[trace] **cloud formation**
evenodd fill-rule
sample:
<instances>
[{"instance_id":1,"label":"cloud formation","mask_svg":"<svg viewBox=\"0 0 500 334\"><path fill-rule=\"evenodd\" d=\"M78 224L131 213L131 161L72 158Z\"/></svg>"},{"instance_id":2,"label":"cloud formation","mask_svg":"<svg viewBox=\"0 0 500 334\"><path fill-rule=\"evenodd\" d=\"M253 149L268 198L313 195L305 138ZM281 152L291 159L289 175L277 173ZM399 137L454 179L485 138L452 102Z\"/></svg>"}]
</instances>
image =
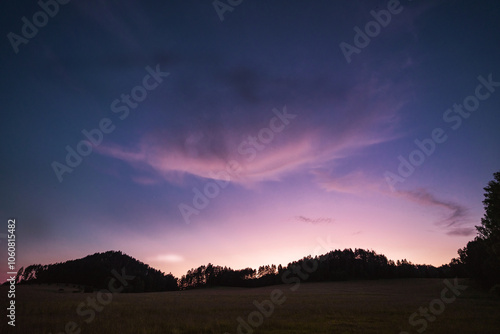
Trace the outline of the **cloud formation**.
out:
<instances>
[{"instance_id":1,"label":"cloud formation","mask_svg":"<svg viewBox=\"0 0 500 334\"><path fill-rule=\"evenodd\" d=\"M360 169L341 176L333 176L330 171L324 170L314 170L312 172L319 187L327 191L334 191L342 193L359 194L374 193L415 203L423 207L433 207L441 209L444 213L445 217L440 219L435 222L436 225L446 230L446 234L452 236L469 236L474 234L475 229L472 227L464 227L462 226L469 223L468 210L465 206L454 202L440 199L424 188L420 188L413 190L397 190L393 191L387 190L387 185L379 180L374 180L370 178L363 172Z\"/></svg>"},{"instance_id":2,"label":"cloud formation","mask_svg":"<svg viewBox=\"0 0 500 334\"><path fill-rule=\"evenodd\" d=\"M456 225L460 225L466 219L467 215L467 210L464 206L448 201L441 200L437 198L432 194L423 188L421 188L411 191L404 191L400 190L396 192L398 195L406 199L417 203L426 206L432 206L442 208L448 211L449 213L447 217L437 222L440 225L447 227L451 227Z\"/></svg>"},{"instance_id":3,"label":"cloud formation","mask_svg":"<svg viewBox=\"0 0 500 334\"><path fill-rule=\"evenodd\" d=\"M423 206L435 207L444 209L447 213L445 218L437 221L436 224L446 230L446 234L452 236L470 236L474 234L475 230L473 227L464 227L462 226L468 223L468 210L465 206L449 201L442 200L437 198L428 191L422 188L410 191L404 191L400 190L395 192L396 195L407 200L417 203Z\"/></svg>"},{"instance_id":4,"label":"cloud formation","mask_svg":"<svg viewBox=\"0 0 500 334\"><path fill-rule=\"evenodd\" d=\"M157 261L171 263L183 262L184 260L184 258L182 256L174 254L161 254L154 257L150 259L153 261Z\"/></svg>"},{"instance_id":5,"label":"cloud formation","mask_svg":"<svg viewBox=\"0 0 500 334\"><path fill-rule=\"evenodd\" d=\"M313 218L302 216L296 216L295 219L296 221L313 224L329 224L334 222L334 219L327 217L319 217Z\"/></svg>"},{"instance_id":6,"label":"cloud formation","mask_svg":"<svg viewBox=\"0 0 500 334\"><path fill-rule=\"evenodd\" d=\"M398 113L406 101L404 89L371 76L364 82L347 89L321 93L319 104L306 107L299 105L289 105L264 112L260 104L252 107L256 112L239 113L234 117L223 111L214 111L211 120L205 120L188 116L183 126L163 128L158 125L156 129L138 139L135 145L104 144L96 149L100 154L121 160L129 164L141 177L135 176L132 178L143 185L146 175L148 180L162 178L170 182L186 174L198 177L216 179L227 169L229 162L236 161L242 167L238 174L231 177L232 182L246 184L272 180L279 180L292 173L303 173L319 166L328 165L334 161L348 157L369 146L385 142L394 138L394 128L398 121ZM325 99L329 101L331 107L325 110ZM319 108L311 113L310 108ZM244 72L245 77L250 74Z\"/></svg>"}]
</instances>

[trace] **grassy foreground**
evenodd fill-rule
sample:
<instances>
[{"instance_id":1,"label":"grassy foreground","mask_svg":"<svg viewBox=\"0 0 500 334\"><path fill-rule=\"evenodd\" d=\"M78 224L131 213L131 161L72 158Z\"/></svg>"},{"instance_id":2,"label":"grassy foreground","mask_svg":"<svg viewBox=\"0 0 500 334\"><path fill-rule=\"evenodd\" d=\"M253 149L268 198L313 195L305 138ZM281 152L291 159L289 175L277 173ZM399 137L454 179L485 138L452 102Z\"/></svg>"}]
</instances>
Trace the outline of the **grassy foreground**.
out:
<instances>
[{"instance_id":1,"label":"grassy foreground","mask_svg":"<svg viewBox=\"0 0 500 334\"><path fill-rule=\"evenodd\" d=\"M432 301L441 298L441 292L446 286L442 279L410 279L403 280L358 281L354 282L301 283L295 291L290 290L294 285L283 285L254 289L220 288L174 292L131 294L114 294L110 300L96 293L72 293L70 288L64 287L64 292L58 291L62 287L48 286L18 286L16 294L16 327L7 326L6 309L2 306L3 312L0 333L83 333L95 334L106 333L232 333L398 333L402 332L415 333L427 323L424 333L500 333L500 300L469 286L452 302L444 304L444 310L440 310L438 300L433 304L438 313L433 321L428 321L422 316L415 317L416 326L409 325L409 317L421 307L428 308ZM96 298L98 313L86 300ZM6 287L1 287L0 291L3 300L7 293ZM254 301L263 307L267 317L255 306ZM270 306L272 302L262 304L262 301L272 299L276 302ZM468 281L459 280L460 284L470 285ZM453 293L449 292L444 297L451 299Z\"/></svg>"}]
</instances>

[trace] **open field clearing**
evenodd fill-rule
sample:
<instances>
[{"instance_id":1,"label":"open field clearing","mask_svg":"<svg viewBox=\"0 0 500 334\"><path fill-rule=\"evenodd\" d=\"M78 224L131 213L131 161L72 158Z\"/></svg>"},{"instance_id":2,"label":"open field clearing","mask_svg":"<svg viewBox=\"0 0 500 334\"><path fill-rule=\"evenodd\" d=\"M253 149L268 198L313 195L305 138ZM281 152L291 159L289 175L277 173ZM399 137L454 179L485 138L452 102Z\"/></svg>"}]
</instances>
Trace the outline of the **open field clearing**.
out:
<instances>
[{"instance_id":1,"label":"open field clearing","mask_svg":"<svg viewBox=\"0 0 500 334\"><path fill-rule=\"evenodd\" d=\"M411 279L407 280L390 280L299 284L293 292L294 284L251 289L233 288L218 288L173 292L130 294L116 294L111 297L94 293L73 293L71 287L59 286L17 286L15 333L66 333L81 333L232 333L399 333L403 331L414 334L426 324L425 333L498 333L500 328L500 300L489 295L471 286L460 291L456 299L450 289L443 295L450 303L440 303L442 292L447 286L442 279ZM419 315L414 317L414 327L409 322L409 317L420 308L429 308L431 304L437 314L428 313L429 322ZM1 332L12 331L3 320L1 326ZM459 285L470 285L466 280L460 280ZM95 298L95 305L88 300ZM7 294L3 286L1 294ZM275 303L263 301L272 299ZM452 287L454 280L449 280ZM264 311L259 311L257 304Z\"/></svg>"}]
</instances>

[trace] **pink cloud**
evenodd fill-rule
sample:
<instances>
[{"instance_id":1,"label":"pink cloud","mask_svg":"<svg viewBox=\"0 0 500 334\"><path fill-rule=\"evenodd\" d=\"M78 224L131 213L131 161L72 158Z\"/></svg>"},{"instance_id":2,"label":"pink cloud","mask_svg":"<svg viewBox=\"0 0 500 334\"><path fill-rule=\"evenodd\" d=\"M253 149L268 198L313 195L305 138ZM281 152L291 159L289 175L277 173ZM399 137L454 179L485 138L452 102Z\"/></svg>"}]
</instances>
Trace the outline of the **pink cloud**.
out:
<instances>
[{"instance_id":1,"label":"pink cloud","mask_svg":"<svg viewBox=\"0 0 500 334\"><path fill-rule=\"evenodd\" d=\"M163 182L163 180L158 178L151 177L145 176L133 176L132 179L135 183L143 185L153 185L158 184Z\"/></svg>"},{"instance_id":2,"label":"pink cloud","mask_svg":"<svg viewBox=\"0 0 500 334\"><path fill-rule=\"evenodd\" d=\"M383 181L370 179L366 174L358 170L342 176L336 177L331 175L328 171L322 170L314 170L313 173L316 177L315 181L321 188L327 191L333 191L342 193L361 194L372 193L404 200L415 203L423 207L434 207L442 210L446 217L440 219L435 222L436 225L446 230L448 235L453 236L469 236L474 234L475 229L471 227L462 227L469 222L468 211L466 207L457 203L440 199L425 189L421 188L414 190L403 190L389 191Z\"/></svg>"},{"instance_id":3,"label":"pink cloud","mask_svg":"<svg viewBox=\"0 0 500 334\"><path fill-rule=\"evenodd\" d=\"M182 256L175 254L161 254L156 256L148 259L151 261L154 261L171 263L184 262L184 258Z\"/></svg>"},{"instance_id":4,"label":"pink cloud","mask_svg":"<svg viewBox=\"0 0 500 334\"><path fill-rule=\"evenodd\" d=\"M314 218L302 216L296 216L295 219L296 220L300 222L314 224L329 224L334 222L334 219L327 217L316 217Z\"/></svg>"},{"instance_id":5,"label":"pink cloud","mask_svg":"<svg viewBox=\"0 0 500 334\"><path fill-rule=\"evenodd\" d=\"M303 172L329 164L333 161L351 156L363 148L390 140L394 138L394 128L398 120L398 112L406 101L404 89L385 82L372 75L368 81L355 87L345 95L345 99L331 106L331 115L326 111L328 122L311 118L307 111L282 108L279 112L295 115L280 131L273 131L271 140L264 144L260 140L259 147L254 147L255 154L244 153L249 146L249 136L256 137L261 134L270 134L269 129L281 123L274 121L276 112L269 112L269 118L254 126L241 121L238 125L218 124L213 125L193 124L185 129L175 129L169 134L164 130L151 133L143 137L133 148L114 145L102 145L96 149L101 154L127 162L139 172L159 177L171 182L185 174L214 179L227 177L219 172L227 170L229 161L237 161L242 168L238 175L232 175L231 181L241 184L248 184L270 180L278 180L292 173ZM144 179L135 178L137 182L143 183Z\"/></svg>"},{"instance_id":6,"label":"pink cloud","mask_svg":"<svg viewBox=\"0 0 500 334\"><path fill-rule=\"evenodd\" d=\"M448 201L441 200L437 198L426 190L421 188L416 190L410 191L396 191L397 195L409 200L425 206L432 206L442 208L448 211L449 213L446 218L439 221L438 224L443 225L447 227L451 227L458 224L462 223L466 219L467 215L467 209L461 205Z\"/></svg>"}]
</instances>

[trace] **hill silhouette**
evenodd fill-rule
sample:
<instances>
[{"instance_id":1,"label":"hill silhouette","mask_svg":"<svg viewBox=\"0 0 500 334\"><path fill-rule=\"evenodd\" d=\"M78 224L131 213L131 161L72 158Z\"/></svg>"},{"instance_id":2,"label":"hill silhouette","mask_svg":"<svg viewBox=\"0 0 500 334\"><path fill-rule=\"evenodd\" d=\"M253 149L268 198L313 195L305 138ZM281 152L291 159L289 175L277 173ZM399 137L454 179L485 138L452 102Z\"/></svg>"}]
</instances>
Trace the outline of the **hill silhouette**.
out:
<instances>
[{"instance_id":1,"label":"hill silhouette","mask_svg":"<svg viewBox=\"0 0 500 334\"><path fill-rule=\"evenodd\" d=\"M303 281L321 282L326 281L398 278L435 278L470 277L480 281L486 288L500 283L500 172L497 172L485 188L484 200L485 214L480 226L476 226L479 235L465 247L458 250L459 257L451 260L449 264L443 265L438 268L428 265L415 265L405 259L395 262L372 250L356 249L333 250L323 255L313 257L307 256L286 266L266 265L260 266L257 270L250 268L238 270L211 264L191 269L179 279L170 274L167 275L119 251L110 251L103 253L96 253L83 258L49 265L30 265L26 269L20 268L16 278L17 284L42 283L69 283L85 286L88 290L106 288L115 275L118 279L117 272L126 273L130 279L122 291L133 292L163 291L218 286L256 287L277 284L297 284Z\"/></svg>"},{"instance_id":2,"label":"hill silhouette","mask_svg":"<svg viewBox=\"0 0 500 334\"><path fill-rule=\"evenodd\" d=\"M286 267L271 265L260 266L258 270L247 268L239 270L214 265L210 263L189 271L179 279L179 289L186 289L215 286L257 287L278 284L287 284L303 282L313 282L384 279L397 278L438 278L465 277L465 272L462 264L456 261L438 268L430 265L416 265L404 259L396 261L388 260L386 256L379 254L372 250L356 249L346 249L342 250L333 250L325 254L313 257L307 256L297 261L291 262Z\"/></svg>"},{"instance_id":3,"label":"hill silhouette","mask_svg":"<svg viewBox=\"0 0 500 334\"><path fill-rule=\"evenodd\" d=\"M375 252L362 249L332 250L323 255L313 257L307 256L286 266L264 265L256 269L248 268L237 270L212 264L204 265L190 270L179 279L170 274L165 274L119 251L111 251L90 255L80 259L47 265L34 264L19 270L16 279L17 284L74 284L84 287L86 291L106 288L117 272L133 276L124 287L123 292L142 292L165 291L220 286L245 287L255 287L287 283L356 280L371 279L435 277L463 277L464 270L460 264L445 265L438 268L428 265L415 265L405 259L395 262Z\"/></svg>"},{"instance_id":4,"label":"hill silhouette","mask_svg":"<svg viewBox=\"0 0 500 334\"><path fill-rule=\"evenodd\" d=\"M64 262L47 265L34 264L19 270L16 279L17 284L30 284L34 283L47 284L63 283L81 285L87 291L95 289L102 289L107 287L111 279L115 276L112 272L119 273L126 273L127 277L133 277L128 280L123 292L145 292L177 290L177 280L172 274L165 274L134 258L119 251L108 251L103 253L96 253L83 258Z\"/></svg>"}]
</instances>

